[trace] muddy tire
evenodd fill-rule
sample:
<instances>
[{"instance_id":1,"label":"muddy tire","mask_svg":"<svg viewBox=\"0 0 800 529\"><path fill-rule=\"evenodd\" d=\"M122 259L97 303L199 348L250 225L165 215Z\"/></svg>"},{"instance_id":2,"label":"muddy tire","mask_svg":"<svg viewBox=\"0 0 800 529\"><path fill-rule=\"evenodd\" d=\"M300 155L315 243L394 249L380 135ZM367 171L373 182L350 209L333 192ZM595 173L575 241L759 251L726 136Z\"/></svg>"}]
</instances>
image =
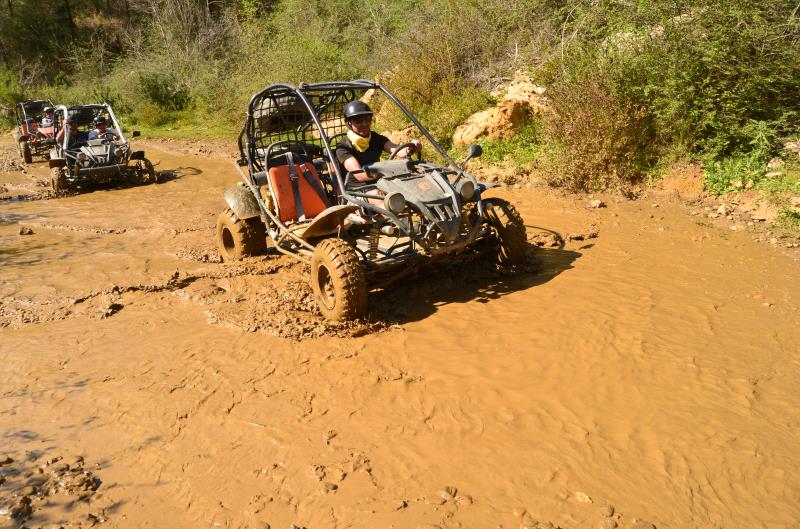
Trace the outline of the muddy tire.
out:
<instances>
[{"instance_id":1,"label":"muddy tire","mask_svg":"<svg viewBox=\"0 0 800 529\"><path fill-rule=\"evenodd\" d=\"M224 262L236 261L244 258L261 254L266 250L266 229L261 219L257 217L244 220L237 217L230 208L226 208L219 216L217 221L216 236L218 249Z\"/></svg>"},{"instance_id":2,"label":"muddy tire","mask_svg":"<svg viewBox=\"0 0 800 529\"><path fill-rule=\"evenodd\" d=\"M357 251L345 241L338 238L329 238L322 241L315 247L311 263L311 285L319 310L326 319L338 321L352 320L362 316L366 309L367 290L364 272Z\"/></svg>"},{"instance_id":3,"label":"muddy tire","mask_svg":"<svg viewBox=\"0 0 800 529\"><path fill-rule=\"evenodd\" d=\"M19 147L20 147L21 155L25 163L28 164L32 163L32 155L29 143L26 141L21 141Z\"/></svg>"},{"instance_id":4,"label":"muddy tire","mask_svg":"<svg viewBox=\"0 0 800 529\"><path fill-rule=\"evenodd\" d=\"M53 167L51 170L51 186L53 190L56 195L60 195L68 191L70 186L63 168Z\"/></svg>"},{"instance_id":5,"label":"muddy tire","mask_svg":"<svg viewBox=\"0 0 800 529\"><path fill-rule=\"evenodd\" d=\"M496 263L501 266L515 266L523 264L527 258L527 251L526 232L523 218L512 204L505 200L496 198L485 200L487 220L494 233L497 243Z\"/></svg>"},{"instance_id":6,"label":"muddy tire","mask_svg":"<svg viewBox=\"0 0 800 529\"><path fill-rule=\"evenodd\" d=\"M135 165L131 167L133 171L132 180L134 184L143 185L145 184L158 183L158 176L151 162L147 159L140 160L137 160Z\"/></svg>"}]
</instances>

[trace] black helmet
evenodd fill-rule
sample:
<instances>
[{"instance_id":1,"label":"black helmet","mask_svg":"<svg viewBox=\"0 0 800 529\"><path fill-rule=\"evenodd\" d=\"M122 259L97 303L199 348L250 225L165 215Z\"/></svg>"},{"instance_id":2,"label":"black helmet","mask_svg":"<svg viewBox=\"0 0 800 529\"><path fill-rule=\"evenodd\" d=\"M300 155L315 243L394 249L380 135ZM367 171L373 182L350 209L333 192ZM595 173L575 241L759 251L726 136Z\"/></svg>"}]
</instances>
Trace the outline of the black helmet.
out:
<instances>
[{"instance_id":1,"label":"black helmet","mask_svg":"<svg viewBox=\"0 0 800 529\"><path fill-rule=\"evenodd\" d=\"M94 118L93 123L96 125L102 124L106 125L106 121L105 117L101 116L98 116Z\"/></svg>"},{"instance_id":2,"label":"black helmet","mask_svg":"<svg viewBox=\"0 0 800 529\"><path fill-rule=\"evenodd\" d=\"M358 116L369 115L373 115L373 112L369 106L365 103L359 100L355 100L350 102L345 105L343 112L344 119L348 121L354 117Z\"/></svg>"},{"instance_id":3,"label":"black helmet","mask_svg":"<svg viewBox=\"0 0 800 529\"><path fill-rule=\"evenodd\" d=\"M78 116L75 114L70 114L67 118L67 123L78 123Z\"/></svg>"}]
</instances>

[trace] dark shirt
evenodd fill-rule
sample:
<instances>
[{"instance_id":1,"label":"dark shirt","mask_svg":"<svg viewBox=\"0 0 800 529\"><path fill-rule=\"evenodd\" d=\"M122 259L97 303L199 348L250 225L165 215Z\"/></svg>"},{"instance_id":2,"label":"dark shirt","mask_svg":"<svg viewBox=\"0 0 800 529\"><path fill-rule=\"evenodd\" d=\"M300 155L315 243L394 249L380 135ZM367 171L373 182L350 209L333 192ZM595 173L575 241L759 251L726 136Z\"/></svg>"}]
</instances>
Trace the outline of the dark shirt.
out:
<instances>
[{"instance_id":1,"label":"dark shirt","mask_svg":"<svg viewBox=\"0 0 800 529\"><path fill-rule=\"evenodd\" d=\"M356 151L349 138L346 137L339 142L336 147L335 154L337 159L343 167L345 160L352 156L355 157L362 167L365 165L374 163L380 160L385 145L390 139L378 133L372 132L370 138L369 147L363 152Z\"/></svg>"}]
</instances>

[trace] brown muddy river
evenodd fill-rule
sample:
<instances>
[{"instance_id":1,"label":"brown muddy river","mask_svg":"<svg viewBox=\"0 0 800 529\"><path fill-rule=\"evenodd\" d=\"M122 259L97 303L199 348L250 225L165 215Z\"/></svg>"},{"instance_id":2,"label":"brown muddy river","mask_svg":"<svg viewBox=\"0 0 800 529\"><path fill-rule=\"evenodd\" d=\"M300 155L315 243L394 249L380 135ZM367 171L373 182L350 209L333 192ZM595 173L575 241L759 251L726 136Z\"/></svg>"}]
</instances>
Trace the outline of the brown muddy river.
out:
<instances>
[{"instance_id":1,"label":"brown muddy river","mask_svg":"<svg viewBox=\"0 0 800 529\"><path fill-rule=\"evenodd\" d=\"M540 270L505 276L473 264L430 271L371 297L369 324L332 326L314 316L305 267L284 257L267 256L236 264L219 264L213 240L214 220L223 207L222 191L239 177L225 156L193 155L148 145L148 155L167 176L164 183L51 198L37 182L47 180L47 166L36 162L23 173L6 162L0 180L4 191L0 214L0 527L239 528L650 528L800 528L800 262L797 254L754 243L751 235L705 224L679 204L657 197L587 210L586 200L526 188L499 193L517 203L533 237L543 229L597 236L532 250ZM12 144L3 139L2 157L16 159Z\"/></svg>"}]
</instances>

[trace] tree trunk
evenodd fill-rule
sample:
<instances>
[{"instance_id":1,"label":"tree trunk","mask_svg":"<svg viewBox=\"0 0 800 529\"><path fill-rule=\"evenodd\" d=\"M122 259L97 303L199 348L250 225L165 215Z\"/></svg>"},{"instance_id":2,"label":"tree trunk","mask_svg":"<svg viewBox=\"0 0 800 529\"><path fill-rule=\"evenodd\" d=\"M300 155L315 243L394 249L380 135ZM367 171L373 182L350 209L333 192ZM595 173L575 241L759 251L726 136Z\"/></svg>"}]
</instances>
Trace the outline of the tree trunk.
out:
<instances>
[{"instance_id":1,"label":"tree trunk","mask_svg":"<svg viewBox=\"0 0 800 529\"><path fill-rule=\"evenodd\" d=\"M66 13L68 25L71 37L74 39L75 37L75 31L69 0L64 0L64 5Z\"/></svg>"}]
</instances>

